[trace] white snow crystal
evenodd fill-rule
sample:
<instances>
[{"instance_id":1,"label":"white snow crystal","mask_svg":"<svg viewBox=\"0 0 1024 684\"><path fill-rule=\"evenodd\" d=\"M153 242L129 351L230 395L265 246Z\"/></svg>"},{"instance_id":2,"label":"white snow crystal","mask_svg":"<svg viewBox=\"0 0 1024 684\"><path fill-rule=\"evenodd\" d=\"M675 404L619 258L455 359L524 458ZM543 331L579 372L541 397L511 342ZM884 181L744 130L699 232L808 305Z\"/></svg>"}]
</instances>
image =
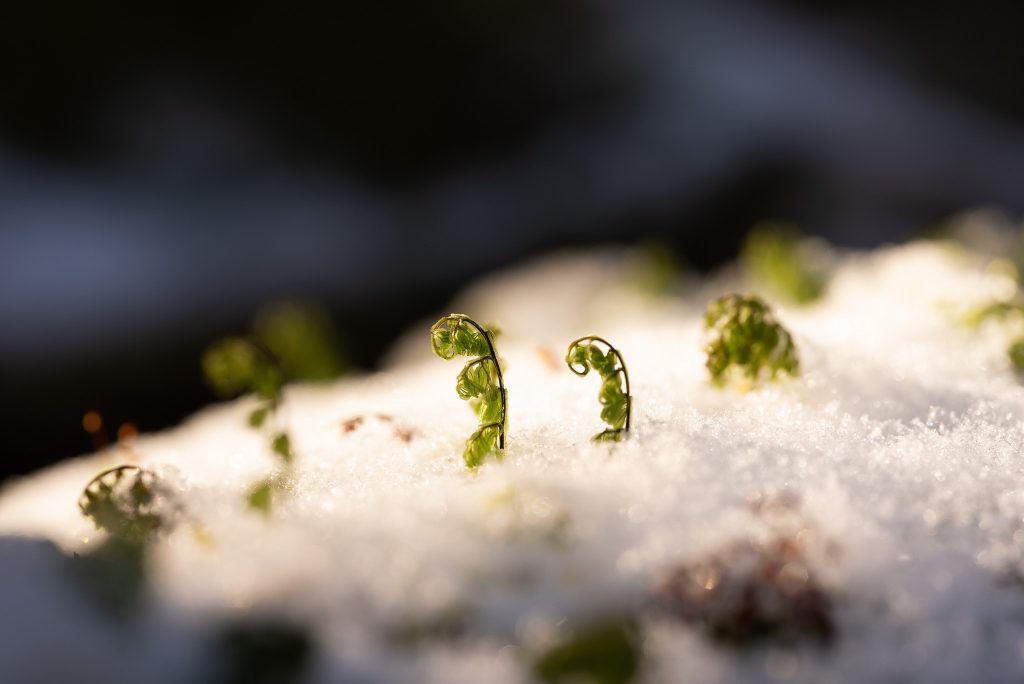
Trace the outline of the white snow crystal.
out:
<instances>
[{"instance_id":1,"label":"white snow crystal","mask_svg":"<svg viewBox=\"0 0 1024 684\"><path fill-rule=\"evenodd\" d=\"M409 333L419 349L383 371L321 387L290 386L282 409L296 452L295 488L267 518L245 509L245 491L275 466L265 440L245 425L248 400L212 407L173 430L139 438L130 454L117 448L68 462L5 486L0 501L0 679L5 681L198 682L217 656L210 644L216 625L257 614L310 626L317 652L306 678L312 682L530 682L532 657L569 630L601 620L633 615L644 634L639 682L1024 682L1024 390L1006 360L1007 335L996 326L970 331L957 323L957 311L1013 293L1012 281L938 242L840 256L825 298L805 309L775 305L777 318L792 332L801 356L802 376L745 393L709 386L700 348L702 307L713 297L741 286L727 274L691 287L685 297L651 299L625 284L631 259L613 250L563 256L493 278L464 297L475 319L499 324L509 398L508 444L502 459L467 473L460 451L476 420L453 390L460 364L430 357L427 325ZM750 501L781 495L797 501L796 536L809 535L822 545L807 560L829 597L836 637L828 644L721 646L658 605L658 583L671 569L698 562L735 543L761 544L768 532ZM154 547L148 603L128 627L97 612L66 578L67 554L92 549L103 537L75 508L80 491L96 472L129 459L163 475L187 510L181 523ZM570 339L593 332L611 340L626 357L634 398L632 436L618 445L589 442L600 426L596 378L577 379L561 361Z\"/></svg>"}]
</instances>

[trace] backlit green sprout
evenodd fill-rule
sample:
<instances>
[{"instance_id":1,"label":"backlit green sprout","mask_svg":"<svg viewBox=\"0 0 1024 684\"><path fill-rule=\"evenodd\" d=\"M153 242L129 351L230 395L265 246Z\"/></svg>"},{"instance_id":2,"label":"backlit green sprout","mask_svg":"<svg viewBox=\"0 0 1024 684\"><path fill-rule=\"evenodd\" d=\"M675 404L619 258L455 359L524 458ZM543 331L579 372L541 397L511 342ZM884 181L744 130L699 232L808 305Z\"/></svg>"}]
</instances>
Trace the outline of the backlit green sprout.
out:
<instances>
[{"instance_id":1,"label":"backlit green sprout","mask_svg":"<svg viewBox=\"0 0 1024 684\"><path fill-rule=\"evenodd\" d=\"M219 395L230 396L251 391L261 402L248 414L248 422L251 427L266 430L271 451L280 459L282 467L273 475L254 485L248 493L248 502L251 508L267 512L271 509L274 492L285 490L294 455L289 434L279 426L274 425L282 399L282 391L286 380L321 381L335 377L344 371L345 366L336 334L326 310L314 304L286 302L272 305L258 313L253 326L254 334L247 337L232 337L218 341L204 353L202 364L208 382Z\"/></svg>"},{"instance_id":2,"label":"backlit green sprout","mask_svg":"<svg viewBox=\"0 0 1024 684\"><path fill-rule=\"evenodd\" d=\"M773 294L798 304L807 304L819 298L824 291L826 280L822 270L816 266L807 248L808 244L795 227L789 225L765 222L754 226L746 238L740 257L740 262L747 276L756 282L770 288Z\"/></svg>"},{"instance_id":3,"label":"backlit green sprout","mask_svg":"<svg viewBox=\"0 0 1024 684\"><path fill-rule=\"evenodd\" d=\"M480 425L467 441L463 455L466 465L470 468L478 467L491 452L504 449L507 424L507 393L504 385L501 366L494 347L494 332L481 326L464 314L448 314L431 327L431 341L432 349L436 355L446 360L459 356L471 357L457 377L456 390L461 399L468 401L480 420Z\"/></svg>"},{"instance_id":4,"label":"backlit green sprout","mask_svg":"<svg viewBox=\"0 0 1024 684\"><path fill-rule=\"evenodd\" d=\"M793 376L799 375L799 361L796 348L788 331L777 322L767 304L757 296L731 294L716 299L708 305L705 315L706 342L704 348L707 357L706 366L715 385L724 386L736 378L754 385L764 379L775 380L782 374Z\"/></svg>"},{"instance_id":5,"label":"backlit green sprout","mask_svg":"<svg viewBox=\"0 0 1024 684\"><path fill-rule=\"evenodd\" d=\"M136 606L146 583L147 561L150 546L160 532L167 532L176 521L178 511L169 492L163 487L155 474L131 465L123 465L103 471L87 484L79 499L78 505L82 514L91 519L97 528L106 532L108 536L103 542L76 556L75 576L83 582L84 588L106 608L119 612L129 611Z\"/></svg>"},{"instance_id":6,"label":"backlit green sprout","mask_svg":"<svg viewBox=\"0 0 1024 684\"><path fill-rule=\"evenodd\" d=\"M147 543L159 530L169 525L167 504L159 489L156 474L131 465L122 465L102 472L90 481L79 498L79 510L87 517L91 518L97 528L103 530L112 536L130 543Z\"/></svg>"},{"instance_id":7,"label":"backlit green sprout","mask_svg":"<svg viewBox=\"0 0 1024 684\"><path fill-rule=\"evenodd\" d=\"M223 395L231 395L246 391L253 393L260 401L259 405L248 414L248 424L255 429L266 429L269 434L270 450L281 460L282 470L252 486L246 498L251 508L265 512L271 510L274 490L285 489L287 471L291 468L293 456L288 433L279 427L271 425L281 403L285 377L277 358L270 350L255 338L234 337L221 340L208 348L203 357L202 364L207 380L214 390Z\"/></svg>"},{"instance_id":8,"label":"backlit green sprout","mask_svg":"<svg viewBox=\"0 0 1024 684\"><path fill-rule=\"evenodd\" d=\"M591 335L574 340L569 346L566 356L566 362L571 371L581 377L586 376L591 369L596 370L602 379L601 387L598 398L602 406L601 418L609 427L593 437L594 441L620 441L630 429L632 400L628 373L621 353L607 341L600 337ZM602 351L602 346L608 349Z\"/></svg>"}]
</instances>

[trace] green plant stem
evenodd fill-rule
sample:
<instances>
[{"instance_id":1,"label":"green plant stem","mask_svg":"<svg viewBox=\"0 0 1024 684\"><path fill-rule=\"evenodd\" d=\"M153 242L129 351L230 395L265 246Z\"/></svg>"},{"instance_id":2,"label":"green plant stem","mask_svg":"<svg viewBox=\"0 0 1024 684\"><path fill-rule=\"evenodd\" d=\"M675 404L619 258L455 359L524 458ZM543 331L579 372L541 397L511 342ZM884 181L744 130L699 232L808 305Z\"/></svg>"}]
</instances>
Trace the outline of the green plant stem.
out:
<instances>
[{"instance_id":1,"label":"green plant stem","mask_svg":"<svg viewBox=\"0 0 1024 684\"><path fill-rule=\"evenodd\" d=\"M469 324L482 335L488 346L488 355L484 357L479 357L468 363L466 367L488 359L492 362L495 369L501 396L501 417L499 426L498 447L502 451L505 447L505 442L507 399L501 368L492 343L490 333L472 319L462 314L451 314L449 318L458 320Z\"/></svg>"},{"instance_id":2,"label":"green plant stem","mask_svg":"<svg viewBox=\"0 0 1024 684\"><path fill-rule=\"evenodd\" d=\"M602 337L595 335L588 335L575 340L570 344L567 356L571 357L573 350L582 343L591 342L598 342L608 347L608 354L612 354L616 359L619 367L616 371L621 373L624 380L626 399L626 418L623 430L627 432L631 429L632 397L628 372L623 356L612 344ZM581 378L590 372L589 366L582 366L583 370L578 370L571 362L567 364L572 372Z\"/></svg>"}]
</instances>

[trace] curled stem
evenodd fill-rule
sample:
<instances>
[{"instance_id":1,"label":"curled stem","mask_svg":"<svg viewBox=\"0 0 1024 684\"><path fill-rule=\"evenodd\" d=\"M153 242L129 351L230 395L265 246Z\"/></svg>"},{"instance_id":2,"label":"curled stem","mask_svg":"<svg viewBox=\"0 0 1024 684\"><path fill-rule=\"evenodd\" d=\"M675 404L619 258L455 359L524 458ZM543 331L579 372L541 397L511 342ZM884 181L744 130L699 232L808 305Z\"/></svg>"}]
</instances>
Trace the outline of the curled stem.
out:
<instances>
[{"instance_id":1,"label":"curled stem","mask_svg":"<svg viewBox=\"0 0 1024 684\"><path fill-rule=\"evenodd\" d=\"M157 530L168 525L170 512L160 500L158 477L152 472L133 465L125 464L102 471L86 484L77 504L83 515L92 519L97 528L101 529L118 538L134 543L142 543L150 539Z\"/></svg>"},{"instance_id":2,"label":"curled stem","mask_svg":"<svg viewBox=\"0 0 1024 684\"><path fill-rule=\"evenodd\" d=\"M123 464L118 466L107 469L101 472L92 478L87 485L80 500L80 508L84 508L86 501L86 492L90 492L95 493L102 489L110 488L117 483L124 477L130 473L134 472L138 474L137 476L149 480L155 479L155 475L134 465L127 464Z\"/></svg>"},{"instance_id":3,"label":"curled stem","mask_svg":"<svg viewBox=\"0 0 1024 684\"><path fill-rule=\"evenodd\" d=\"M631 428L632 398L628 372L622 353L605 339L596 335L588 335L575 340L569 345L566 356L566 362L570 370L579 377L586 376L592 368L598 371L604 382L599 398L606 407L602 412L602 418L611 426L594 437L598 441L610 440L617 441ZM624 420L612 415L614 407L609 407L610 403L617 402L622 391L618 382L619 375L624 385ZM601 352L597 345L602 345L607 348L607 352Z\"/></svg>"},{"instance_id":4,"label":"curled stem","mask_svg":"<svg viewBox=\"0 0 1024 684\"><path fill-rule=\"evenodd\" d=\"M467 387L470 371L477 366L486 367L488 379L492 370L497 383L498 397L500 403L498 419L484 423L473 436L480 436L485 430L497 429L497 449L504 450L507 425L507 393L504 383L501 365L495 350L492 333L466 315L453 313L441 319L431 327L432 350L441 358L449 360L458 355L472 356L458 376L457 384L464 399L475 398L486 388ZM469 333L462 334L463 325L473 330ZM473 448L474 437L471 437L467 453ZM467 464L474 460L466 456Z\"/></svg>"}]
</instances>

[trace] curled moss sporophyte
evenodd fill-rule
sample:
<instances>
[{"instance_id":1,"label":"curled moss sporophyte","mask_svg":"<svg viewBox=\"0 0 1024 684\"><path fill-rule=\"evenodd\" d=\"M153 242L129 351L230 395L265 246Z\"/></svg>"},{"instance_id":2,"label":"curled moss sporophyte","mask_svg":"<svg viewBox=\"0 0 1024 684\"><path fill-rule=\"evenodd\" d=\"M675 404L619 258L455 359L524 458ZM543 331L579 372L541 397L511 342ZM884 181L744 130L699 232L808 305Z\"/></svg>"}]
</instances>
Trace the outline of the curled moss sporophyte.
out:
<instances>
[{"instance_id":1,"label":"curled moss sporophyte","mask_svg":"<svg viewBox=\"0 0 1024 684\"><path fill-rule=\"evenodd\" d=\"M751 387L765 380L777 380L781 374L796 377L799 373L799 361L797 351L790 334L775 318L767 304L758 296L731 294L714 300L707 307L704 320L706 339L704 349L707 357L706 364L713 384L722 387L734 381L742 387Z\"/></svg>"},{"instance_id":2,"label":"curled moss sporophyte","mask_svg":"<svg viewBox=\"0 0 1024 684\"><path fill-rule=\"evenodd\" d=\"M111 536L132 544L146 544L158 531L167 527L169 523L169 511L157 477L154 473L132 465L122 465L104 471L95 476L87 485L80 496L78 504L82 514L91 519L97 528L105 531Z\"/></svg>"},{"instance_id":3,"label":"curled moss sporophyte","mask_svg":"<svg viewBox=\"0 0 1024 684\"><path fill-rule=\"evenodd\" d=\"M148 559L151 548L161 534L169 532L178 520L180 511L170 489L152 472L133 465L121 465L101 472L88 483L79 497L78 506L84 516L91 519L97 529L106 532L106 539L76 555L76 577L80 579L89 593L105 607L121 613L136 606L147 580Z\"/></svg>"},{"instance_id":4,"label":"curled moss sporophyte","mask_svg":"<svg viewBox=\"0 0 1024 684\"><path fill-rule=\"evenodd\" d=\"M628 372L621 352L603 338L592 335L576 339L569 345L565 361L572 372L581 377L586 376L592 369L598 372L602 380L598 398L602 406L601 417L608 427L594 436L593 441L619 441L625 437L630 429L632 402Z\"/></svg>"},{"instance_id":5,"label":"curled moss sporophyte","mask_svg":"<svg viewBox=\"0 0 1024 684\"><path fill-rule=\"evenodd\" d=\"M442 359L450 360L458 356L470 357L457 377L456 390L460 398L469 402L481 422L478 428L468 439L462 456L469 469L479 466L489 454L505 448L507 421L507 394L504 384L501 365L495 350L495 331L480 325L467 316L453 313L442 318L431 327L431 343L433 352Z\"/></svg>"}]
</instances>

